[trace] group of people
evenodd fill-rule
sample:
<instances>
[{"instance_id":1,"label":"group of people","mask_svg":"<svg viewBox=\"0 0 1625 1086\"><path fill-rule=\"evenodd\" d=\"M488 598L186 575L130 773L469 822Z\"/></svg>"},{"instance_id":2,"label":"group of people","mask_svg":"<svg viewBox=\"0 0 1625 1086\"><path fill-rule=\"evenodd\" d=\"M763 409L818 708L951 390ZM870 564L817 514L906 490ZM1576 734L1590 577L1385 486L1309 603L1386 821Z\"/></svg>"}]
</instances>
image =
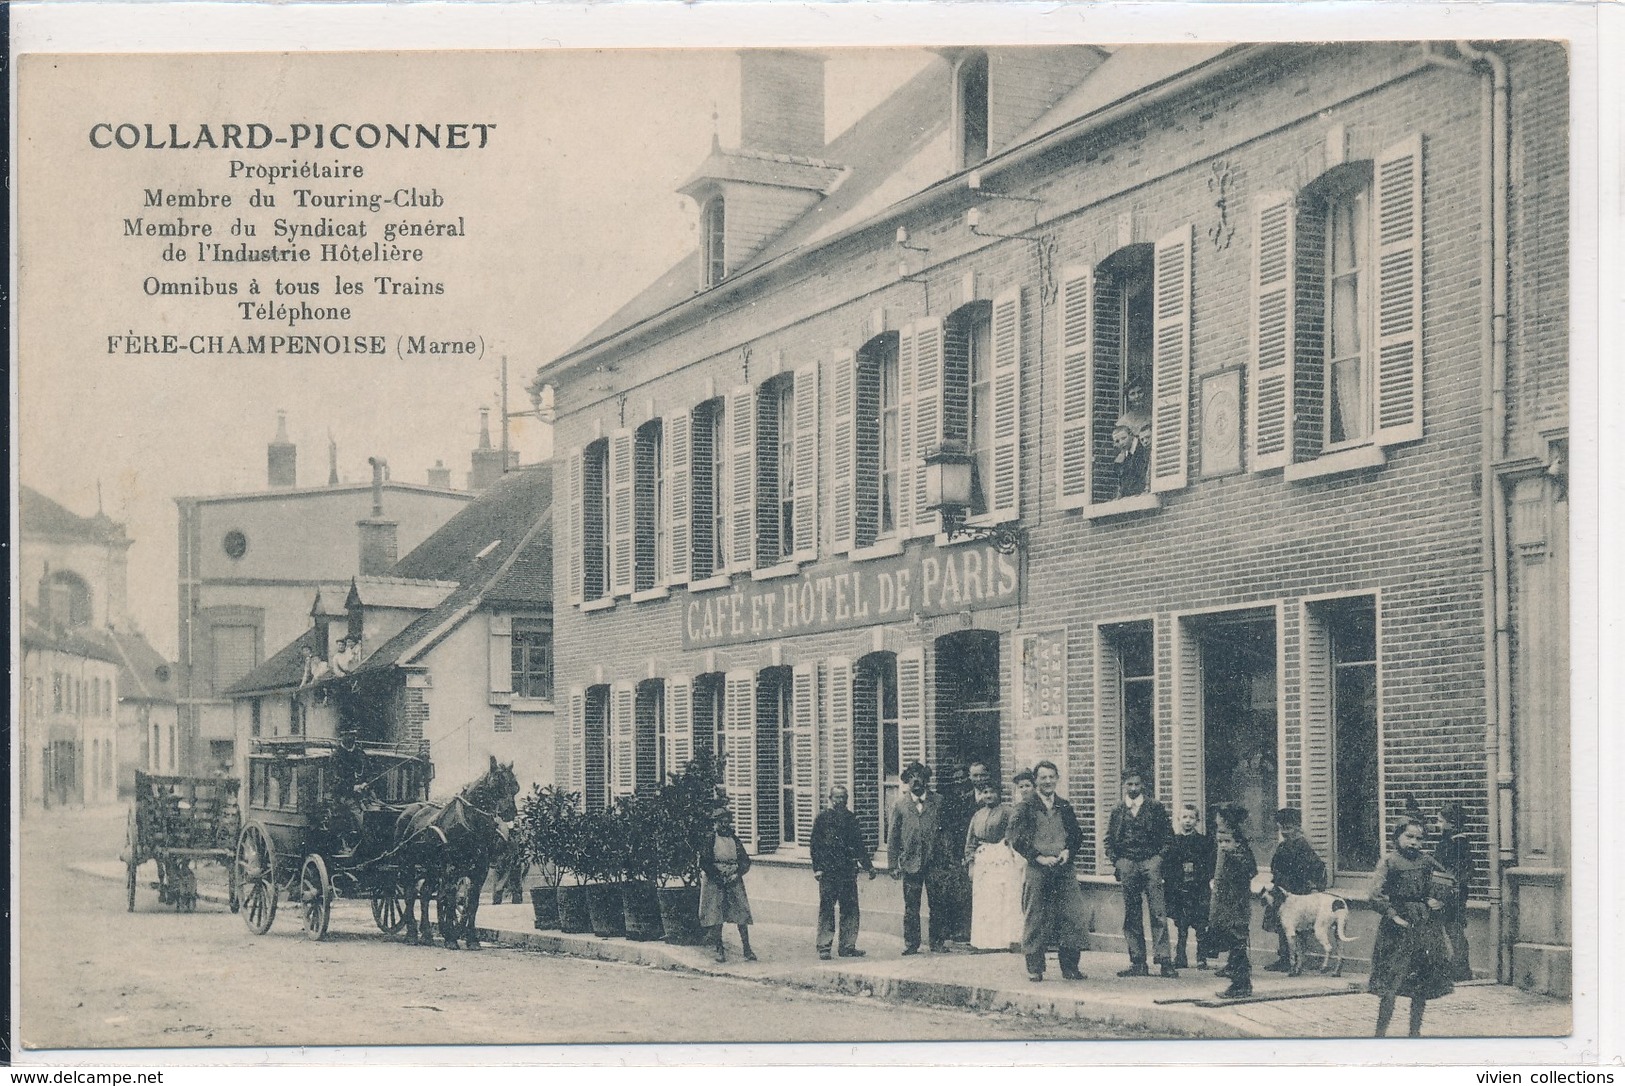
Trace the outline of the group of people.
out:
<instances>
[{"instance_id":1,"label":"group of people","mask_svg":"<svg viewBox=\"0 0 1625 1086\"><path fill-rule=\"evenodd\" d=\"M968 783L977 803L964 828L962 849L947 840L960 832L945 797L930 790L931 771L916 761L900 774L904 789L888 819L889 875L903 884L904 956L922 952L922 900L930 907L929 950L942 951L951 940L979 950L1009 950L1019 945L1030 981L1042 982L1052 946L1063 979L1085 980L1079 966L1088 937L1088 916L1073 864L1085 845L1076 812L1057 791L1060 773L1052 761L1014 775L1015 803L1005 803L982 763L971 764ZM1145 773L1130 769L1107 827L1103 848L1123 894L1123 931L1130 961L1119 977L1177 977L1188 966L1191 934L1198 970L1224 954L1222 999L1243 999L1253 994L1249 941L1257 864L1244 805L1223 803L1212 811L1212 832L1203 833L1201 813L1193 803L1182 805L1177 830L1166 807L1148 793ZM1410 1035L1419 1035L1426 1003L1471 976L1466 935L1466 903L1474 867L1462 804L1450 802L1437 817L1438 841L1432 856L1422 851L1426 830L1418 812L1400 816L1389 833L1393 847L1373 872L1367 900L1380 917L1367 990L1380 997L1376 1035L1385 1036L1399 995L1410 998ZM857 944L860 920L857 879L877 875L845 787L836 786L812 828L809 853L820 892L816 947L820 958L865 956ZM756 960L749 943L750 912L742 878L751 864L725 805L717 806L714 846L702 856L701 923L709 926L717 961L725 960L722 925L738 924L745 959ZM1278 843L1269 864L1272 883L1288 894L1309 895L1327 889L1327 867L1303 833L1301 812L1283 807L1274 816ZM1278 958L1265 971L1290 971L1294 933L1266 906L1262 927L1278 935ZM969 875L970 891L964 903L948 873L956 865Z\"/></svg>"}]
</instances>

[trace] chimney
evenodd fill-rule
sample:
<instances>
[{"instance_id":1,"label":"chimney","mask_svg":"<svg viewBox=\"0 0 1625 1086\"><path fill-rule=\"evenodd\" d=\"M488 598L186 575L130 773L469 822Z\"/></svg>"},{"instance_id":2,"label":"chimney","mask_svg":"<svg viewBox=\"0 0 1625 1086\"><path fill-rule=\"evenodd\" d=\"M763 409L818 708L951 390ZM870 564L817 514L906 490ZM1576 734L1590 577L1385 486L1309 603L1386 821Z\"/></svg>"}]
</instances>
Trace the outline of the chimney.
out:
<instances>
[{"instance_id":1,"label":"chimney","mask_svg":"<svg viewBox=\"0 0 1625 1086\"><path fill-rule=\"evenodd\" d=\"M444 465L442 460L438 459L432 468L428 469L427 482L429 486L447 489L451 489L451 470Z\"/></svg>"},{"instance_id":2,"label":"chimney","mask_svg":"<svg viewBox=\"0 0 1625 1086\"><path fill-rule=\"evenodd\" d=\"M385 575L393 568L397 560L397 522L383 516L383 485L387 472L387 462L381 458L369 458L373 473L372 491L373 503L371 515L357 522L359 531L359 566L361 575Z\"/></svg>"},{"instance_id":3,"label":"chimney","mask_svg":"<svg viewBox=\"0 0 1625 1086\"><path fill-rule=\"evenodd\" d=\"M489 408L481 408L480 413L480 433L479 446L471 453L471 470L469 476L469 491L480 492L486 490L497 481L506 469L502 452L493 448L489 431Z\"/></svg>"},{"instance_id":4,"label":"chimney","mask_svg":"<svg viewBox=\"0 0 1625 1086\"><path fill-rule=\"evenodd\" d=\"M329 436L329 469L328 486L336 486L341 482L338 471L336 441L330 431Z\"/></svg>"},{"instance_id":5,"label":"chimney","mask_svg":"<svg viewBox=\"0 0 1625 1086\"><path fill-rule=\"evenodd\" d=\"M267 447L267 486L274 488L290 488L296 486L296 446L289 441L286 428L286 411L278 410L277 415L277 430L275 438Z\"/></svg>"},{"instance_id":6,"label":"chimney","mask_svg":"<svg viewBox=\"0 0 1625 1086\"><path fill-rule=\"evenodd\" d=\"M825 145L824 59L818 54L787 50L741 50L741 149L816 157L822 155Z\"/></svg>"}]
</instances>

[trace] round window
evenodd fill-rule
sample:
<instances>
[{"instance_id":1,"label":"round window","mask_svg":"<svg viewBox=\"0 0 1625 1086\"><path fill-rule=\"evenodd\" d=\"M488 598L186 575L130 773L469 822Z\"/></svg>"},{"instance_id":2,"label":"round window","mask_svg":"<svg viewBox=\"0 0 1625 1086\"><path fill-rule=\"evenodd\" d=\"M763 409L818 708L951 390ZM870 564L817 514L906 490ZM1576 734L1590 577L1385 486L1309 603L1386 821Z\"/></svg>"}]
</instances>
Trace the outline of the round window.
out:
<instances>
[{"instance_id":1,"label":"round window","mask_svg":"<svg viewBox=\"0 0 1625 1086\"><path fill-rule=\"evenodd\" d=\"M161 683L166 683L169 681L171 674L170 668L166 665L159 665L154 672L156 679Z\"/></svg>"},{"instance_id":2,"label":"round window","mask_svg":"<svg viewBox=\"0 0 1625 1086\"><path fill-rule=\"evenodd\" d=\"M246 537L242 531L233 529L227 532L223 539L223 548L227 556L233 559L240 559L246 553L247 545Z\"/></svg>"}]
</instances>

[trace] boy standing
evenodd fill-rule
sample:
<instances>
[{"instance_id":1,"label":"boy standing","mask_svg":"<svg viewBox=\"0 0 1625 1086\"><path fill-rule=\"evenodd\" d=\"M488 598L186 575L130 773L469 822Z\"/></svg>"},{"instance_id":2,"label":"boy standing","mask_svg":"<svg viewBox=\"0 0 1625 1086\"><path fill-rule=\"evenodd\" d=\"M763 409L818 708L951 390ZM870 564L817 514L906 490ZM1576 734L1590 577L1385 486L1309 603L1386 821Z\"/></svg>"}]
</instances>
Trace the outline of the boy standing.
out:
<instances>
[{"instance_id":1,"label":"boy standing","mask_svg":"<svg viewBox=\"0 0 1625 1086\"><path fill-rule=\"evenodd\" d=\"M1215 873L1216 849L1213 838L1198 831L1201 815L1195 804L1187 803L1182 806L1179 827L1164 863L1166 895L1169 912L1176 926L1175 968L1187 968L1189 964L1186 950L1188 934L1195 929L1197 969L1207 969L1207 921L1211 900L1210 885Z\"/></svg>"},{"instance_id":2,"label":"boy standing","mask_svg":"<svg viewBox=\"0 0 1625 1086\"><path fill-rule=\"evenodd\" d=\"M1280 842L1271 861L1271 873L1273 884L1291 895L1304 895L1326 889L1326 866L1302 833L1302 813L1294 808L1281 808L1275 816ZM1264 921L1264 930L1275 930L1278 935L1278 960L1264 968L1272 972L1291 972L1291 939L1295 936L1280 923L1277 909L1267 909Z\"/></svg>"}]
</instances>

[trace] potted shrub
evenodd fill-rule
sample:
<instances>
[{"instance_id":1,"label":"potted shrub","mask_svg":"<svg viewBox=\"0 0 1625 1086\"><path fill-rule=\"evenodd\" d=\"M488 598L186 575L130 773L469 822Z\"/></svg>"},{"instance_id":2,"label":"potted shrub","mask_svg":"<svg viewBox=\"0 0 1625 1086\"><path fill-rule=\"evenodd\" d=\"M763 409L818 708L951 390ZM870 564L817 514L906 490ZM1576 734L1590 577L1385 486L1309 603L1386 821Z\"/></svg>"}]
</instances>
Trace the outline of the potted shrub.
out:
<instances>
[{"instance_id":1,"label":"potted shrub","mask_svg":"<svg viewBox=\"0 0 1625 1086\"><path fill-rule=\"evenodd\" d=\"M663 932L656 882L659 875L658 854L648 846L657 833L662 813L654 795L624 796L617 801L614 814L620 824L625 880L622 886L622 902L627 938L638 941L660 940Z\"/></svg>"},{"instance_id":2,"label":"potted shrub","mask_svg":"<svg viewBox=\"0 0 1625 1086\"><path fill-rule=\"evenodd\" d=\"M578 793L556 792L549 810L549 817L542 827L544 836L532 841L533 855L546 856L555 888L559 929L567 933L584 933L592 930L588 909L585 866L589 863L585 857L583 836L585 816L578 806Z\"/></svg>"},{"instance_id":3,"label":"potted shrub","mask_svg":"<svg viewBox=\"0 0 1625 1086\"><path fill-rule=\"evenodd\" d=\"M621 890L625 878L624 827L612 808L581 815L579 849L576 856L577 870L585 882L591 929L599 938L624 936L626 932Z\"/></svg>"},{"instance_id":4,"label":"potted shrub","mask_svg":"<svg viewBox=\"0 0 1625 1086\"><path fill-rule=\"evenodd\" d=\"M700 849L708 847L714 830L710 814L717 797L719 774L711 757L702 754L669 779L650 801L653 808L648 824L648 832L638 847L647 854L647 869L659 888L657 893L665 941L677 945L699 945L705 938L699 923Z\"/></svg>"},{"instance_id":5,"label":"potted shrub","mask_svg":"<svg viewBox=\"0 0 1625 1086\"><path fill-rule=\"evenodd\" d=\"M536 785L521 806L518 830L534 870L538 872L543 884L530 888L535 930L549 930L559 928L558 890L564 871L558 861L559 823L575 812L575 795L550 785L545 788Z\"/></svg>"}]
</instances>

